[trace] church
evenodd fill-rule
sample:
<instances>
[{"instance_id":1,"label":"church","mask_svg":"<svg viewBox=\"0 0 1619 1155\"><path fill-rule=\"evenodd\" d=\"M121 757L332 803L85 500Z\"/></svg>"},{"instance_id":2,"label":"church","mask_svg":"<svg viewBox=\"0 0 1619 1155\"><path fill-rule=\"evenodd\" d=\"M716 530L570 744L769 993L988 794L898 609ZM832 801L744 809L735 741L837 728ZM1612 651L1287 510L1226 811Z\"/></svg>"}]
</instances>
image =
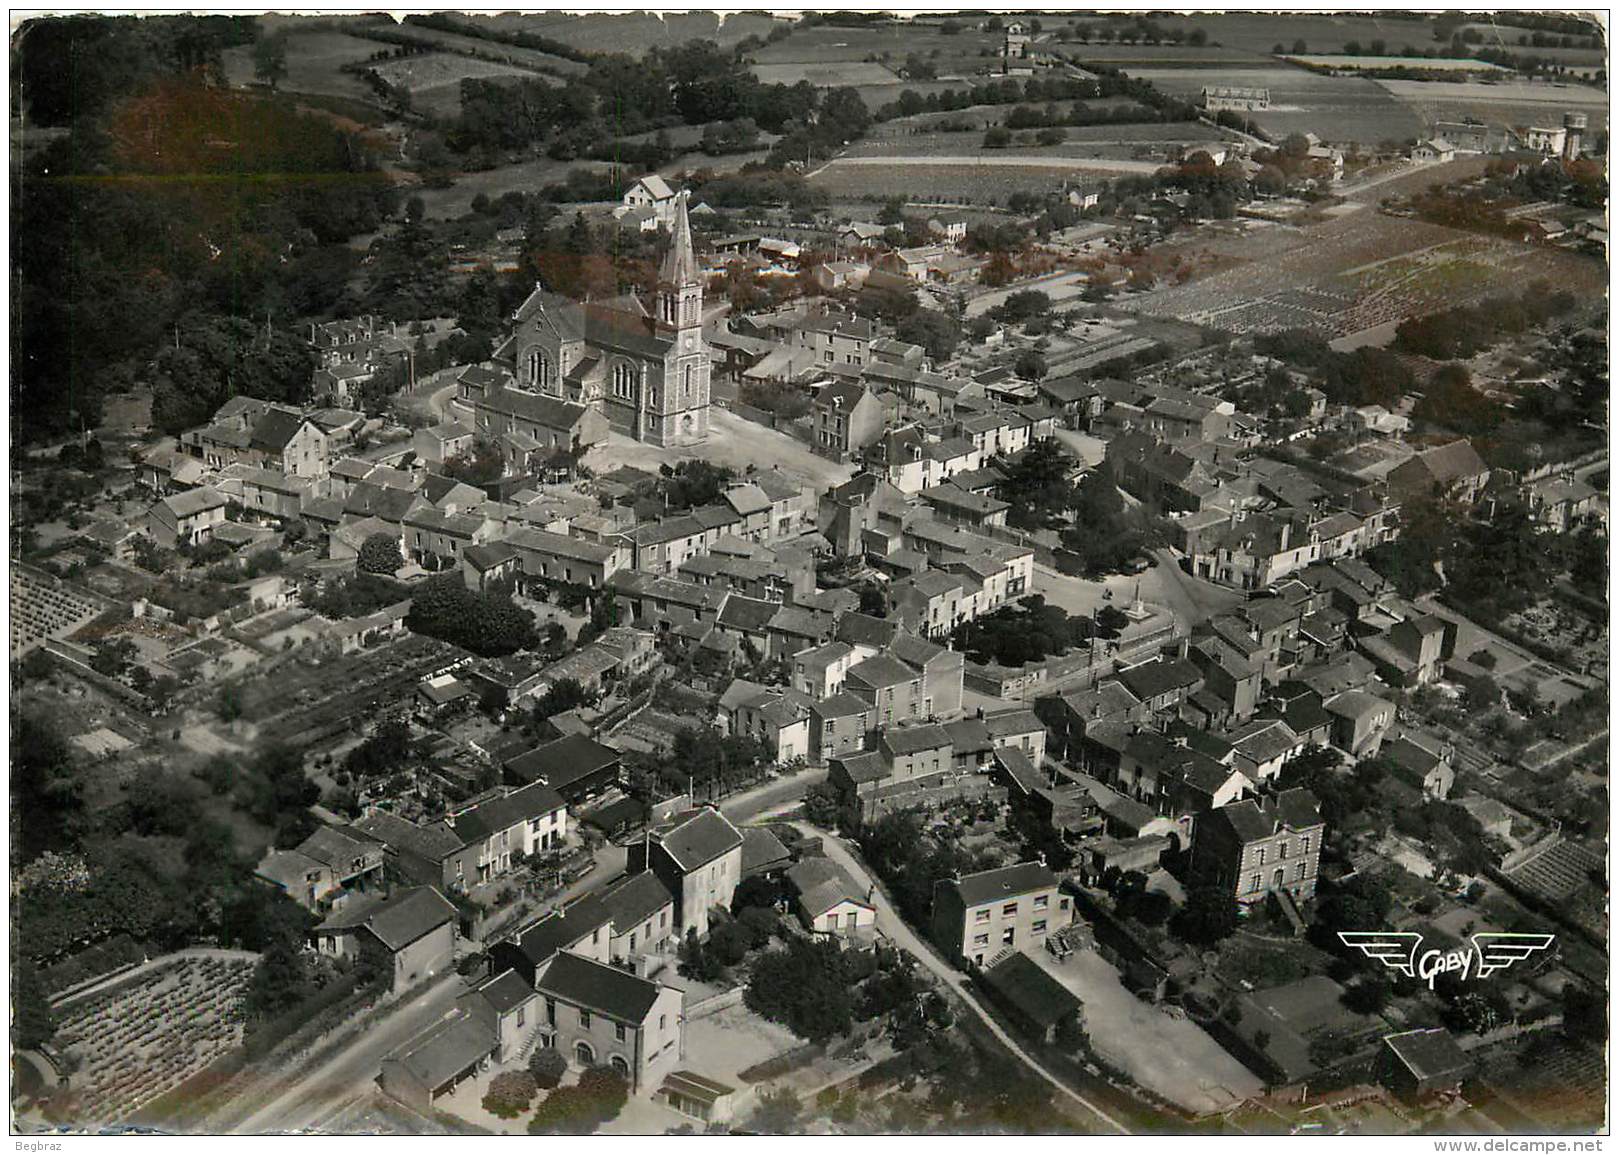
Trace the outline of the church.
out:
<instances>
[{"instance_id":1,"label":"church","mask_svg":"<svg viewBox=\"0 0 1619 1155\"><path fill-rule=\"evenodd\" d=\"M462 393L473 407L479 429L497 437L551 432L540 440L562 448L584 448L577 430L589 426L592 414L605 419L607 427L638 440L661 446L690 446L706 441L710 400L710 355L702 334L703 279L693 249L685 192L680 194L674 215L671 246L662 263L651 309L634 293L606 300L577 302L537 287L514 314L514 332L495 354L495 364L505 378ZM561 429L519 429L538 418Z\"/></svg>"}]
</instances>

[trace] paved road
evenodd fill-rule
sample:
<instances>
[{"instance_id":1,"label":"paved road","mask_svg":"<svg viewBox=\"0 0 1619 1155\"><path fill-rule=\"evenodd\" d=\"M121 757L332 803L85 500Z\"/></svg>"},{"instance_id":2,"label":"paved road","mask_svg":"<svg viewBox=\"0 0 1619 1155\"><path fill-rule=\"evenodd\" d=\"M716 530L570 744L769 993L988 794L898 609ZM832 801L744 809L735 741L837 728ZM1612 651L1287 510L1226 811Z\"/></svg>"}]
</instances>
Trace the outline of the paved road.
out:
<instances>
[{"instance_id":1,"label":"paved road","mask_svg":"<svg viewBox=\"0 0 1619 1155\"><path fill-rule=\"evenodd\" d=\"M751 788L721 802L718 809L735 823L744 824L770 813L796 805L810 788L826 780L826 769L810 769Z\"/></svg>"},{"instance_id":2,"label":"paved road","mask_svg":"<svg viewBox=\"0 0 1619 1155\"><path fill-rule=\"evenodd\" d=\"M452 971L435 985L406 1004L389 1007L333 1057L314 1068L292 1074L282 1090L270 1101L239 1122L223 1124L223 1129L236 1134L281 1133L306 1129L333 1115L371 1089L384 1057L452 1010L455 998L467 988L461 978Z\"/></svg>"},{"instance_id":3,"label":"paved road","mask_svg":"<svg viewBox=\"0 0 1619 1155\"><path fill-rule=\"evenodd\" d=\"M1242 593L1191 576L1181 569L1177 556L1166 547L1153 551L1159 563L1152 572L1160 576L1158 587L1181 621L1194 625L1233 609L1243 602Z\"/></svg>"},{"instance_id":4,"label":"paved road","mask_svg":"<svg viewBox=\"0 0 1619 1155\"><path fill-rule=\"evenodd\" d=\"M1036 1061L994 1019L979 1003L961 973L947 963L898 916L885 892L875 882L863 863L838 839L805 824L794 822L793 826L806 836L820 836L823 851L848 874L851 880L868 888L871 902L876 908L879 928L954 991L1007 1049L1034 1073L1052 1085L1058 1092L1090 1112L1112 1132L1128 1134L1128 1128L1104 1109L1075 1092Z\"/></svg>"}]
</instances>

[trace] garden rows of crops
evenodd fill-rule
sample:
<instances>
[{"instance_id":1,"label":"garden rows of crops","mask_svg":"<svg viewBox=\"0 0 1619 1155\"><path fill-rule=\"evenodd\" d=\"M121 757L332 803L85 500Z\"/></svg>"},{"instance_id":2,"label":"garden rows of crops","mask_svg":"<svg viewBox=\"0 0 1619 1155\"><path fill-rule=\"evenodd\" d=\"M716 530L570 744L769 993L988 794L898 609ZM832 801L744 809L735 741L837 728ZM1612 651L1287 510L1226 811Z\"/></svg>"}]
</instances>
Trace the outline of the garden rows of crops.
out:
<instances>
[{"instance_id":1,"label":"garden rows of crops","mask_svg":"<svg viewBox=\"0 0 1619 1155\"><path fill-rule=\"evenodd\" d=\"M256 965L253 956L236 957L185 957L143 973L131 982L85 998L61 1010L56 1045L77 1067L70 1080L74 1101L70 1116L80 1123L115 1123L126 1119L144 1105L184 1081L242 1042L241 1003Z\"/></svg>"}]
</instances>

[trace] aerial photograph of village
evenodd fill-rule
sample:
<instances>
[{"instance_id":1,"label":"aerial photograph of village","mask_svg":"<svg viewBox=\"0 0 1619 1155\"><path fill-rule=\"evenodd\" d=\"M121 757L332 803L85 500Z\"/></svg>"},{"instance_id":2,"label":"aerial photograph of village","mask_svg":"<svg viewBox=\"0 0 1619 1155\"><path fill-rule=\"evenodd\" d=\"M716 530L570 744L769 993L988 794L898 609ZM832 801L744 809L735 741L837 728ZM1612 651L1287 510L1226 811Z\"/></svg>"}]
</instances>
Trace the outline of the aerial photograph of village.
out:
<instances>
[{"instance_id":1,"label":"aerial photograph of village","mask_svg":"<svg viewBox=\"0 0 1619 1155\"><path fill-rule=\"evenodd\" d=\"M1569 11L362 12L340 14L13 15L10 28L9 831L10 1132L15 1136L867 1136L1242 1136L1565 1137L1559 1151L1598 1150L1609 1126L1609 83L1606 15Z\"/></svg>"}]
</instances>

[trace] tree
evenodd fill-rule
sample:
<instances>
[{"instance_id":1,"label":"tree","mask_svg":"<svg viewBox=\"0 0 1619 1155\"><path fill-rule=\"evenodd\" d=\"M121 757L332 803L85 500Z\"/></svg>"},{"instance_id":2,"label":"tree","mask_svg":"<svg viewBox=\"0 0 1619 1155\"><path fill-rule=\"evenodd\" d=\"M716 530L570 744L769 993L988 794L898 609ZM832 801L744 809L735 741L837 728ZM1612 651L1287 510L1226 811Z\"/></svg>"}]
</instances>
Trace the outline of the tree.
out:
<instances>
[{"instance_id":1,"label":"tree","mask_svg":"<svg viewBox=\"0 0 1619 1155\"><path fill-rule=\"evenodd\" d=\"M804 796L803 805L806 819L815 826L828 830L834 829L838 826L841 804L836 789L827 783L823 782L811 787Z\"/></svg>"},{"instance_id":2,"label":"tree","mask_svg":"<svg viewBox=\"0 0 1619 1155\"><path fill-rule=\"evenodd\" d=\"M482 1100L483 1108L498 1117L506 1119L515 1118L527 1110L539 1089L539 1083L533 1074L526 1070L502 1072L494 1077Z\"/></svg>"},{"instance_id":3,"label":"tree","mask_svg":"<svg viewBox=\"0 0 1619 1155\"><path fill-rule=\"evenodd\" d=\"M1038 381L1044 378L1048 371L1048 365L1043 354L1034 349L1025 349L1016 358L1013 368L1017 376L1025 380Z\"/></svg>"},{"instance_id":4,"label":"tree","mask_svg":"<svg viewBox=\"0 0 1619 1155\"><path fill-rule=\"evenodd\" d=\"M777 1090L764 1092L759 1096L757 1106L749 1121L749 1129L764 1134L796 1134L803 1109L799 1097L789 1088L784 1087Z\"/></svg>"},{"instance_id":5,"label":"tree","mask_svg":"<svg viewBox=\"0 0 1619 1155\"><path fill-rule=\"evenodd\" d=\"M260 1018L269 1018L300 1003L312 989L302 955L286 942L278 940L267 947L256 965L247 996L247 1005L251 1013Z\"/></svg>"},{"instance_id":6,"label":"tree","mask_svg":"<svg viewBox=\"0 0 1619 1155\"><path fill-rule=\"evenodd\" d=\"M48 1042L56 1032L55 1019L38 970L30 960L15 954L12 961L12 1037L14 1046L20 1049L34 1049Z\"/></svg>"},{"instance_id":7,"label":"tree","mask_svg":"<svg viewBox=\"0 0 1619 1155\"><path fill-rule=\"evenodd\" d=\"M254 71L256 78L265 83L273 90L287 74L287 44L285 35L260 36L253 49Z\"/></svg>"},{"instance_id":8,"label":"tree","mask_svg":"<svg viewBox=\"0 0 1619 1155\"><path fill-rule=\"evenodd\" d=\"M402 567L403 561L397 537L379 531L367 537L362 544L357 556L357 568L362 572L375 575L392 576Z\"/></svg>"},{"instance_id":9,"label":"tree","mask_svg":"<svg viewBox=\"0 0 1619 1155\"><path fill-rule=\"evenodd\" d=\"M1202 946L1212 945L1229 936L1236 930L1239 915L1234 894L1226 888L1215 886L1198 886L1188 893L1185 905L1171 921L1171 929L1186 942Z\"/></svg>"},{"instance_id":10,"label":"tree","mask_svg":"<svg viewBox=\"0 0 1619 1155\"><path fill-rule=\"evenodd\" d=\"M795 939L783 950L767 952L754 961L744 1001L752 1011L788 1027L796 1034L813 1042L823 1042L849 1031L852 1026L853 1006L849 971L841 945L833 941Z\"/></svg>"},{"instance_id":11,"label":"tree","mask_svg":"<svg viewBox=\"0 0 1619 1155\"><path fill-rule=\"evenodd\" d=\"M1000 149L1008 147L1012 142L1012 134L1010 130L1003 126L998 125L988 130L983 139L983 147L987 149Z\"/></svg>"},{"instance_id":12,"label":"tree","mask_svg":"<svg viewBox=\"0 0 1619 1155\"><path fill-rule=\"evenodd\" d=\"M553 1047L539 1047L531 1054L528 1064L528 1071L535 1080L539 1088L549 1090L557 1087L566 1072L568 1064L565 1057Z\"/></svg>"},{"instance_id":13,"label":"tree","mask_svg":"<svg viewBox=\"0 0 1619 1155\"><path fill-rule=\"evenodd\" d=\"M84 817L83 787L73 772L71 751L52 720L41 714L20 710L14 705L11 710L10 827L13 862L28 862L47 850L64 850L74 844Z\"/></svg>"}]
</instances>

